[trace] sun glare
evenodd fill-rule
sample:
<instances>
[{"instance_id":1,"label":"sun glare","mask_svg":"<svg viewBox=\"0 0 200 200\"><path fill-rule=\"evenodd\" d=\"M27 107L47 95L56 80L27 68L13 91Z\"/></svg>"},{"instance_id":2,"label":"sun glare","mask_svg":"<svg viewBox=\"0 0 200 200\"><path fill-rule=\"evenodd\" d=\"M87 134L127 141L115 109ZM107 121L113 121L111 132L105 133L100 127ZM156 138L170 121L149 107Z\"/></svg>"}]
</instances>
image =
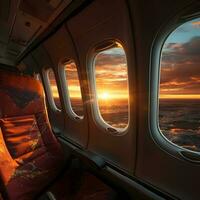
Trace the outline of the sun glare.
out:
<instances>
[{"instance_id":1,"label":"sun glare","mask_svg":"<svg viewBox=\"0 0 200 200\"><path fill-rule=\"evenodd\" d=\"M110 96L108 92L104 92L100 95L100 99L105 100L109 99L110 97Z\"/></svg>"}]
</instances>

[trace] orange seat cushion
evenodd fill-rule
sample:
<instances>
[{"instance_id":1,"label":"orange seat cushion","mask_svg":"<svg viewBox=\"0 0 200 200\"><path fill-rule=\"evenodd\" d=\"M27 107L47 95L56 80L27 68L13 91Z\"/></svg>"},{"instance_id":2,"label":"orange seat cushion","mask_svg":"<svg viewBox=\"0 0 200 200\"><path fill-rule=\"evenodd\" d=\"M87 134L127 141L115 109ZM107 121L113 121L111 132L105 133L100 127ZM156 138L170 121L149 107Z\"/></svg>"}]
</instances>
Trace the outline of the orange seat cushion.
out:
<instances>
[{"instance_id":1,"label":"orange seat cushion","mask_svg":"<svg viewBox=\"0 0 200 200\"><path fill-rule=\"evenodd\" d=\"M0 158L0 176L7 194L7 198L11 200L28 200L35 199L39 192L42 191L49 182L53 180L60 171L63 164L63 153L61 147L53 134L48 121L44 100L43 91L41 83L33 78L0 71Z\"/></svg>"}]
</instances>

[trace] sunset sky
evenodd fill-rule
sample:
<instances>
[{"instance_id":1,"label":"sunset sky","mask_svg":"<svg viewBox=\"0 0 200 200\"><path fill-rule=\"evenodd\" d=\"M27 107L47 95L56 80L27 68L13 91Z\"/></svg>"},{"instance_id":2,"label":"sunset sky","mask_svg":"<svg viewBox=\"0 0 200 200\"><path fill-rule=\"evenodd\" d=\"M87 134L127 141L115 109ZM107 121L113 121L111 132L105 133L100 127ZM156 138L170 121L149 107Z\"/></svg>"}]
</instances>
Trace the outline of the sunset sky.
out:
<instances>
[{"instance_id":1,"label":"sunset sky","mask_svg":"<svg viewBox=\"0 0 200 200\"><path fill-rule=\"evenodd\" d=\"M106 50L100 53L96 56L94 65L95 65L96 87L97 92L97 96L99 100L107 100L128 99L128 83L127 66L125 53L122 47L118 47L107 50Z\"/></svg>"},{"instance_id":2,"label":"sunset sky","mask_svg":"<svg viewBox=\"0 0 200 200\"><path fill-rule=\"evenodd\" d=\"M81 98L80 85L78 77L77 69L75 63L73 62L66 64L64 67L66 78L67 81L69 94L70 98ZM51 85L51 87L52 93L54 98L58 98L59 96L57 87L54 74L51 69L49 76Z\"/></svg>"},{"instance_id":3,"label":"sunset sky","mask_svg":"<svg viewBox=\"0 0 200 200\"><path fill-rule=\"evenodd\" d=\"M198 19L185 23L174 31L167 39L163 48L161 60L160 90L160 98L200 98L200 17ZM96 80L96 90L98 99L102 101L121 100L128 100L128 85L127 66L125 53L122 47L118 45L118 47L103 51L96 56L94 63L94 73ZM67 76L69 94L71 99L76 98L80 99L81 97L80 86L78 78L77 69L74 63L66 64L66 78ZM53 76L52 76L51 80L53 96L57 99L58 95L57 88Z\"/></svg>"},{"instance_id":4,"label":"sunset sky","mask_svg":"<svg viewBox=\"0 0 200 200\"><path fill-rule=\"evenodd\" d=\"M50 68L48 71L48 75L50 83L51 92L52 92L54 98L59 98L59 96L56 82L54 73L52 69Z\"/></svg>"},{"instance_id":5,"label":"sunset sky","mask_svg":"<svg viewBox=\"0 0 200 200\"><path fill-rule=\"evenodd\" d=\"M96 78L96 84L97 96L99 100L104 101L119 100L128 99L127 69L126 58L123 48L119 46L120 47L113 48L109 50L106 50L98 54L95 59L94 66L94 71ZM80 85L78 77L77 68L73 62L66 65L65 68L66 77L68 85L68 89L69 93L71 99L76 98L81 99ZM51 87L54 98L58 98L58 92L55 80L54 74L52 72L49 74L51 85Z\"/></svg>"},{"instance_id":6,"label":"sunset sky","mask_svg":"<svg viewBox=\"0 0 200 200\"><path fill-rule=\"evenodd\" d=\"M161 67L160 94L160 98L200 98L200 18L197 19L184 24L174 31L168 38L165 43L162 54Z\"/></svg>"},{"instance_id":7,"label":"sunset sky","mask_svg":"<svg viewBox=\"0 0 200 200\"><path fill-rule=\"evenodd\" d=\"M76 64L73 62L66 64L65 67L66 80L67 80L69 94L70 98L81 98L81 94L80 85L77 69Z\"/></svg>"}]
</instances>

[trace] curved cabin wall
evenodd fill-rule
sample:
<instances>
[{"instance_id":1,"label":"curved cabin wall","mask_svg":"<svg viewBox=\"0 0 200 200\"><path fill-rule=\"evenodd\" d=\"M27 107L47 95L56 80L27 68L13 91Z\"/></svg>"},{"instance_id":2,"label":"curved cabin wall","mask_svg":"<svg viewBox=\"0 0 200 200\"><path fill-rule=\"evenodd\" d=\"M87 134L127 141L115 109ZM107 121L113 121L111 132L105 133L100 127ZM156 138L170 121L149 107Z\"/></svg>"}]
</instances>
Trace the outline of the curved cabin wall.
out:
<instances>
[{"instance_id":1,"label":"curved cabin wall","mask_svg":"<svg viewBox=\"0 0 200 200\"><path fill-rule=\"evenodd\" d=\"M38 68L40 69L39 72L40 72L43 83L46 81L42 75L44 69L45 70L47 68L53 68L53 70L55 66L53 62L51 57L48 52L47 49L45 49L44 45L40 45L40 47L33 51L31 55L33 60L37 63ZM56 110L51 108L51 104L49 100L50 96L48 94L49 92L47 86L46 88L46 84L44 84L44 88L46 95L45 94L46 98L47 107L49 115L49 119L51 123L53 129L55 133L59 133L63 131L64 129L64 118L63 111L61 110Z\"/></svg>"},{"instance_id":2,"label":"curved cabin wall","mask_svg":"<svg viewBox=\"0 0 200 200\"><path fill-rule=\"evenodd\" d=\"M83 119L77 119L70 115L68 111L67 95L66 92L63 87L64 84L61 79L62 74L60 74L64 61L69 60L74 60L76 64L78 69L79 77L82 93L82 97L84 102L85 101L84 90L84 82L85 78L81 75L84 73L82 73L80 64L78 56L69 32L67 31L65 26L63 26L59 31L58 29L57 33L47 40L44 44L45 49L47 49L50 56L51 56L54 68L57 78L57 83L59 88L62 93L62 95L60 92L60 98L64 99L63 100L63 114L65 122L64 130L63 135L67 137L69 139L81 146L86 147L88 136L88 129L87 114L85 104L84 106L83 117L84 115Z\"/></svg>"},{"instance_id":3,"label":"curved cabin wall","mask_svg":"<svg viewBox=\"0 0 200 200\"><path fill-rule=\"evenodd\" d=\"M89 76L89 72L93 66L92 59L94 56L94 52L92 52L97 45L102 44L108 39L119 40L123 47L127 55L129 80L130 106L130 121L128 129L121 135L114 136L108 131L102 127L98 126L97 123L92 115L91 104L90 94L89 85L87 85L87 102L89 129L88 150L96 153L104 157L109 162L131 173L133 173L135 158L135 127L136 129L134 108L135 90L134 63L134 54L132 36L128 13L128 9L124 1L118 0L113 3L112 1L102 0L100 1L95 1L82 12L67 22L67 24L77 48L83 70L88 80L90 80L90 84L94 84Z\"/></svg>"},{"instance_id":4,"label":"curved cabin wall","mask_svg":"<svg viewBox=\"0 0 200 200\"><path fill-rule=\"evenodd\" d=\"M154 66L151 66L153 43L162 28L166 25L172 22L176 24L180 12L189 8L192 1L195 13L199 5L198 1L184 0L170 0L168 1L156 0L147 1L143 0L118 0L114 1L98 0L94 0L91 4L78 14L65 23L65 25L46 41L43 45L51 58L58 82L58 87L61 95L62 87L59 79L58 68L58 64L64 57L73 56L76 62L81 80L85 117L82 121L76 122L66 114L66 104L63 109L62 114L56 115L52 112L49 113L53 121L66 137L79 144L85 147L89 150L103 156L110 163L125 170L138 179L164 192L171 194L180 199L199 199L199 186L198 181L200 178L200 165L178 158L163 150L161 144L157 144L151 136L158 130L153 129L151 125L150 106L150 96L152 92L150 88L152 82L151 75ZM87 71L88 67L88 61L91 57L92 48L107 39L118 39L123 45L127 55L129 79L130 107L130 124L127 133L122 136L113 136L98 127L92 115L90 100L88 77ZM39 56L33 56L39 65L46 58ZM56 124L64 119L65 123ZM42 55L38 48L36 52ZM64 105L63 97L61 96L62 104ZM45 67L42 63L41 68ZM64 130L60 127L65 126ZM133 27L133 32L130 28Z\"/></svg>"},{"instance_id":5,"label":"curved cabin wall","mask_svg":"<svg viewBox=\"0 0 200 200\"><path fill-rule=\"evenodd\" d=\"M76 61L77 65L79 63L73 44L69 35L67 31L64 26L51 37L32 53L33 57L37 62L41 70L41 74L45 74L48 68L52 68L54 72L57 84L61 106L60 110L53 108L50 101L52 100L49 94L47 83L43 85L45 85L46 94L47 98L49 116L53 130L57 133L62 134L76 143L81 146L86 146L88 130L87 132L87 124L86 122L87 118L87 114L84 113L84 119L78 121L74 119L69 116L67 110L67 106L65 102L66 95L63 89L63 84L60 78L59 69L60 71L62 61L68 59L72 59ZM43 81L45 82L45 78ZM45 77L47 76L42 76Z\"/></svg>"},{"instance_id":6,"label":"curved cabin wall","mask_svg":"<svg viewBox=\"0 0 200 200\"><path fill-rule=\"evenodd\" d=\"M132 20L134 24L137 61L138 92L137 96L138 100L138 128L137 159L136 176L140 179L156 187L161 190L171 194L180 199L189 200L199 199L199 186L200 174L199 172L200 168L199 164L195 164L180 158L175 157L166 151L162 150L162 144L156 144L151 135L156 134L157 130L152 128L151 123L153 123L150 113L150 101L155 103L155 99L149 99L153 91L159 88L150 88L150 84L157 80L149 78L152 77L153 70L156 66L151 66L151 60L156 58L152 56L152 48L154 41L158 35L160 35L166 26L170 24L176 24L190 16L189 14L195 13L200 10L198 1L184 0L175 0L165 1L155 0L151 1L139 0L134 1L130 1L130 7L132 14ZM189 10L191 5L193 7L193 11L188 12L188 16L185 14L185 18L181 18L181 12L185 10ZM156 55L157 58L161 55L154 48L153 51Z\"/></svg>"},{"instance_id":7,"label":"curved cabin wall","mask_svg":"<svg viewBox=\"0 0 200 200\"><path fill-rule=\"evenodd\" d=\"M62 114L56 113L50 109L50 115L54 126L61 130L60 126L56 121L61 120L61 115L65 120L65 127L63 133L64 136L76 143L84 147L88 144L87 149L104 157L107 161L112 163L133 174L135 155L135 123L134 104L130 104L130 122L128 132L121 136L114 136L98 127L92 115L88 84L87 67L87 59L91 59L93 55L89 55L91 49L100 42L104 42L107 39L115 39L121 42L127 54L129 79L130 101L133 101L135 87L134 68L134 59L129 59L134 57L133 46L131 40L131 32L130 25L128 21L128 12L126 6L123 1L118 1L114 4L107 1L96 1L89 6L88 10L73 18L60 29L43 44L43 47L50 57L53 64L54 71L57 78L57 82L63 107ZM67 111L67 104L64 100L65 93L63 90L59 72L63 59L71 59L75 60L79 73L81 87L84 106L84 118L79 120L78 121L70 117ZM112 9L112 16L110 16L110 12ZM39 66L44 67L45 63L43 64ZM35 57L39 64L39 59ZM89 141L88 138L88 132L89 134ZM121 20L121 23L117 23Z\"/></svg>"},{"instance_id":8,"label":"curved cabin wall","mask_svg":"<svg viewBox=\"0 0 200 200\"><path fill-rule=\"evenodd\" d=\"M124 2L125 1L117 0L114 4L106 0L104 1L95 1L81 13L73 18L64 25L39 48L33 52L34 57L37 61L41 68L48 67L53 67L57 81L58 87L62 104L62 111L60 112L49 109L50 119L52 123L54 130L61 130L63 135L80 146L85 147L90 151L94 152L104 157L109 162L132 174L133 174L135 155L135 127L136 129L134 108L135 104L133 104L135 93L134 62L134 56L133 43L131 40L131 26L128 17L128 10ZM121 42L127 55L129 79L130 104L130 121L128 129L125 133L120 136L115 136L104 130L98 126L92 114L89 90L88 63L87 59L91 59L94 55L90 52L96 45L108 39L113 39ZM74 119L69 115L67 106L66 97L62 85L62 81L59 72L63 59L72 59L76 62L79 74L83 100L84 104L84 118L79 120ZM43 52L44 50L47 54L48 59L45 58ZM62 119L64 119L64 130L62 127Z\"/></svg>"}]
</instances>

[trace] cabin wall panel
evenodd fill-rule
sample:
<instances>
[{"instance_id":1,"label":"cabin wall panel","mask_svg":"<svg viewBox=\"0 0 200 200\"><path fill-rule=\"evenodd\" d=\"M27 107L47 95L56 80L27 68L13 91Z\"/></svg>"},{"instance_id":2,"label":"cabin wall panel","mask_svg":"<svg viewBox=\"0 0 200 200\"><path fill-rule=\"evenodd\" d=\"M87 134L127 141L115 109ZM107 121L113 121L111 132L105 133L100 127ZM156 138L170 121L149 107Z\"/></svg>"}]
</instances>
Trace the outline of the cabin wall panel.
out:
<instances>
[{"instance_id":1,"label":"cabin wall panel","mask_svg":"<svg viewBox=\"0 0 200 200\"><path fill-rule=\"evenodd\" d=\"M46 88L44 79L41 80L43 80L45 92L46 96L47 108L49 119L50 120L53 131L57 133L61 132L64 128L64 126L63 113L56 110L51 109L51 103L49 102L49 98L47 98L48 92L47 88ZM53 64L52 59L48 52L45 48L43 44L36 49L32 52L32 56L36 63L37 63L38 67L40 70L40 74L42 74L44 68L52 67L54 66L54 62Z\"/></svg>"},{"instance_id":2,"label":"cabin wall panel","mask_svg":"<svg viewBox=\"0 0 200 200\"><path fill-rule=\"evenodd\" d=\"M114 136L100 128L95 121L92 113L90 101L91 101L90 96L89 83L87 86L87 96L88 100L87 107L88 112L89 132L88 150L96 153L102 156L107 160L117 166L131 173L132 174L134 170L135 154L135 108L133 103L135 94L134 59L134 53L133 42L131 39L131 29L128 17L128 11L124 0L116 0L114 4L113 1L100 0L96 0L82 12L67 22L68 29L70 31L77 48L80 59L82 71L85 73L85 77L88 81L90 78L87 73L89 65L89 61L93 55L91 52L94 47L108 39L116 39L121 42L127 55L129 79L129 87L131 103L130 108L130 125L127 133L122 136Z\"/></svg>"},{"instance_id":3,"label":"cabin wall panel","mask_svg":"<svg viewBox=\"0 0 200 200\"><path fill-rule=\"evenodd\" d=\"M60 77L60 71L62 67L62 61L70 59L74 60L77 66L78 71L79 75L82 94L83 102L84 100L84 91L83 84L84 80L81 75L81 71L78 57L74 46L70 36L64 25L59 29L59 30L44 43L45 48L48 52L54 64L53 66L57 80L58 88L60 92L60 98L63 105L63 117L65 121L64 125L64 129L62 133L65 136L69 139L83 147L85 147L87 143L88 133L87 117L86 108L84 108L84 118L78 121L71 116L69 115L67 107L70 106L65 103L64 98L67 98L67 94L63 91L62 87L63 85L62 81Z\"/></svg>"},{"instance_id":4,"label":"cabin wall panel","mask_svg":"<svg viewBox=\"0 0 200 200\"><path fill-rule=\"evenodd\" d=\"M200 178L200 166L176 158L161 149L159 145L155 143L151 135L152 131L149 126L150 118L149 98L150 92L150 66L152 46L153 42L160 30L176 16L178 12L188 7L192 0L167 0L169 1L157 0L148 1L142 0L117 0L113 1L103 0L95 0L91 4L78 14L66 22L64 26L45 42L44 46L50 58L46 58L42 52L38 49L33 53L34 57L41 68L47 66L54 67L57 79L59 80L58 67L58 63L65 57L73 57L77 63L80 77L85 108L85 119L79 124L69 117L64 109L64 113L57 115L50 110L50 118L53 126L61 128L64 133L72 140L88 148L88 150L103 156L110 162L133 174L139 179L161 190L176 196L181 199L199 199L199 186L198 181ZM91 56L92 47L107 39L113 39L115 38L121 41L127 54L130 92L130 126L127 133L123 136L112 136L98 127L92 115L90 100L90 93L88 81L89 78L87 73L88 67L88 60ZM58 86L61 95L61 84L58 80ZM131 11L131 19L129 19L128 9ZM136 105L137 107L137 125L136 122ZM127 6L125 2L129 2L129 9ZM55 124L60 121L62 124ZM61 122L64 118L65 122ZM133 30L131 28L132 24Z\"/></svg>"},{"instance_id":5,"label":"cabin wall panel","mask_svg":"<svg viewBox=\"0 0 200 200\"><path fill-rule=\"evenodd\" d=\"M149 113L150 112L149 108L149 96L151 92L149 89L150 79L149 77L152 46L154 40L160 29L167 24L182 10L188 8L188 4L192 2L188 0L163 1L159 0L150 1L140 0L135 1L130 1L130 8L132 12L132 20L134 25L136 46L137 73L138 81L138 89L139 93L137 94L138 98L139 118L138 139L136 176L140 179L156 187L161 190L169 193L181 199L199 199L199 187L198 181L200 178L200 166L175 158L167 152L163 151L158 144L156 144L150 134L155 134L149 128L149 122L151 121Z\"/></svg>"},{"instance_id":6,"label":"cabin wall panel","mask_svg":"<svg viewBox=\"0 0 200 200\"><path fill-rule=\"evenodd\" d=\"M58 64L64 59L70 59L72 58L77 60L78 61L77 55L73 46L73 43L68 32L67 31L64 25L61 28L44 43L45 48L48 52L51 57L53 62L54 62L54 68L57 69Z\"/></svg>"}]
</instances>

